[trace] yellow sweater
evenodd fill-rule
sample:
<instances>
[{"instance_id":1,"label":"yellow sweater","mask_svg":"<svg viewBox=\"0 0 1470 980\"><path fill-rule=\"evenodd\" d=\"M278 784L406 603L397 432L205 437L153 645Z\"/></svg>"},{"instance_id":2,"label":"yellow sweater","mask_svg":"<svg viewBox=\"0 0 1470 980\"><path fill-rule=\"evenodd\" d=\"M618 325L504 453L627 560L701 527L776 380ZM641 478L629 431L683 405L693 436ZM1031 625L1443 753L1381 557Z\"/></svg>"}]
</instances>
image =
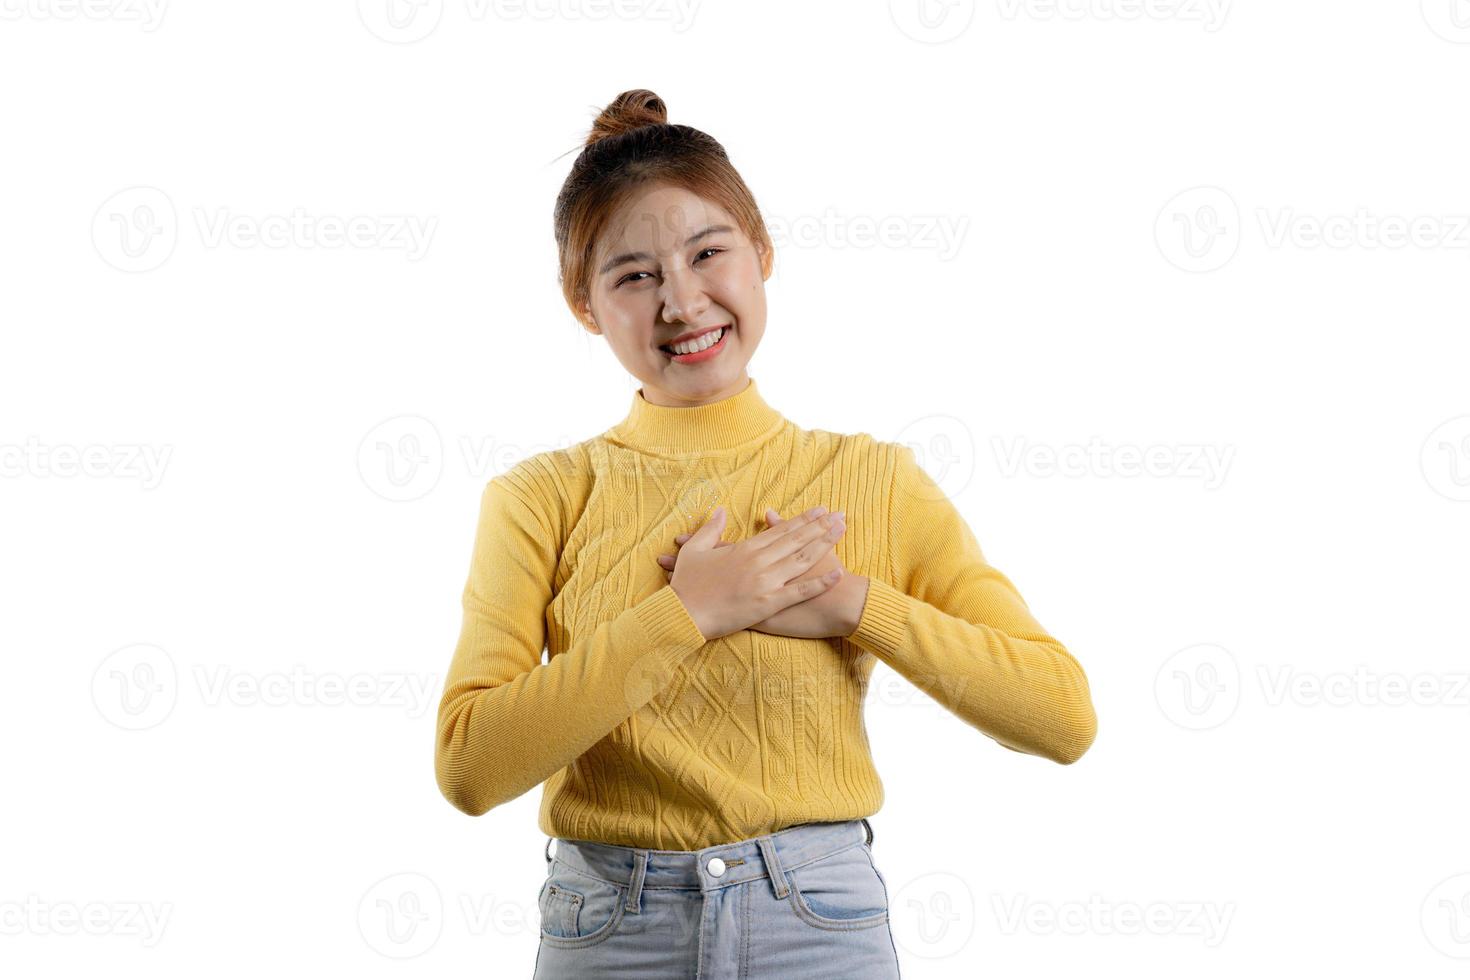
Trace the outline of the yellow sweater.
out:
<instances>
[{"instance_id":1,"label":"yellow sweater","mask_svg":"<svg viewBox=\"0 0 1470 980\"><path fill-rule=\"evenodd\" d=\"M708 405L678 408L653 405L635 391L630 412L619 425L569 448L535 454L489 480L482 494L459 635L438 711L435 768L440 791L460 810L477 816L544 783L538 825L546 835L657 849L691 850L768 833L799 823L869 817L880 808L884 792L870 755L862 708L877 657L954 714L1007 748L1067 764L1079 759L1094 739L1096 723L1086 675L1067 649L1043 629L1007 577L988 564L963 517L902 444L797 427L765 402L752 379L743 392ZM834 547L846 569L871 579L860 624L847 638L799 639L744 630L706 642L655 557L676 552L675 535L696 529L719 503L727 507L724 541L742 540L762 529L767 506L786 518L818 504L846 512L847 531Z\"/></svg>"}]
</instances>

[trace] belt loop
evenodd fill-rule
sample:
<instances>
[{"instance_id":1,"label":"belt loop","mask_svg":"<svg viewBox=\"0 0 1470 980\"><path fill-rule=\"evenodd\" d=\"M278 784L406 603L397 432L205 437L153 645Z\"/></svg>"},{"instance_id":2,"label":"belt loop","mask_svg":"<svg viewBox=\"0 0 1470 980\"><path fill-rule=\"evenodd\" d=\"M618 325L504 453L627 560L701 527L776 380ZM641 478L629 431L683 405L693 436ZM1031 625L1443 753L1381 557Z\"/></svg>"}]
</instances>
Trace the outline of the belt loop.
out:
<instances>
[{"instance_id":1,"label":"belt loop","mask_svg":"<svg viewBox=\"0 0 1470 980\"><path fill-rule=\"evenodd\" d=\"M870 847L874 839L873 832L871 825L865 816L864 818L860 818L867 831L867 837L866 844Z\"/></svg>"},{"instance_id":2,"label":"belt loop","mask_svg":"<svg viewBox=\"0 0 1470 980\"><path fill-rule=\"evenodd\" d=\"M634 869L628 896L625 907L628 912L635 913L640 913L640 898L648 861L648 849L634 849Z\"/></svg>"},{"instance_id":3,"label":"belt loop","mask_svg":"<svg viewBox=\"0 0 1470 980\"><path fill-rule=\"evenodd\" d=\"M774 886L776 899L785 899L790 891L785 873L777 857L771 835L758 837L757 842L762 854L766 867Z\"/></svg>"},{"instance_id":4,"label":"belt loop","mask_svg":"<svg viewBox=\"0 0 1470 980\"><path fill-rule=\"evenodd\" d=\"M548 836L545 848L545 857L549 866L552 861L552 857L550 851L553 838Z\"/></svg>"}]
</instances>

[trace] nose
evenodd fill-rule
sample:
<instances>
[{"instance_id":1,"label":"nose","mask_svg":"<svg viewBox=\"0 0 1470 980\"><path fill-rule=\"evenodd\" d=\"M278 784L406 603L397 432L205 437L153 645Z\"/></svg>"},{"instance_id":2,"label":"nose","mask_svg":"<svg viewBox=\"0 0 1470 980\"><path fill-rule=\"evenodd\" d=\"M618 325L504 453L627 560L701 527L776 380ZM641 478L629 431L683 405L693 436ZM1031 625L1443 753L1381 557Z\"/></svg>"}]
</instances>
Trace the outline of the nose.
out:
<instances>
[{"instance_id":1,"label":"nose","mask_svg":"<svg viewBox=\"0 0 1470 980\"><path fill-rule=\"evenodd\" d=\"M690 271L682 270L667 274L662 285L663 315L666 322L682 321L695 322L701 318L710 304L697 275Z\"/></svg>"}]
</instances>

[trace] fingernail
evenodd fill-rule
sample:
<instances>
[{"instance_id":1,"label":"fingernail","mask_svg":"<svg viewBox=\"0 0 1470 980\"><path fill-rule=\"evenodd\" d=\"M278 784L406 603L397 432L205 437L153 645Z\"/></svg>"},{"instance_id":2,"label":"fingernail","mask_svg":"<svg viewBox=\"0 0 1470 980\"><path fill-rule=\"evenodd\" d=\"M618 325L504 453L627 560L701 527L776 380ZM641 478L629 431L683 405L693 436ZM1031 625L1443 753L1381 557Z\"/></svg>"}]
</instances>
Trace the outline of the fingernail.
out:
<instances>
[{"instance_id":1,"label":"fingernail","mask_svg":"<svg viewBox=\"0 0 1470 980\"><path fill-rule=\"evenodd\" d=\"M845 515L845 511L837 511L833 516L837 519L844 519Z\"/></svg>"}]
</instances>

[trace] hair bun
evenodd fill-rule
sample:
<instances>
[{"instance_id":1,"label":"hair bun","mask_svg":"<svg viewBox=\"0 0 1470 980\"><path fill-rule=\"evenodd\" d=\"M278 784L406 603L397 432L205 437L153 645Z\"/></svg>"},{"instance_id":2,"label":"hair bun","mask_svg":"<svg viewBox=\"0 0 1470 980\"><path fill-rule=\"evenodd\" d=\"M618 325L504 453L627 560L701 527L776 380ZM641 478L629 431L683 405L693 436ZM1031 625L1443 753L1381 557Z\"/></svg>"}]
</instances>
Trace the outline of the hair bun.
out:
<instances>
[{"instance_id":1,"label":"hair bun","mask_svg":"<svg viewBox=\"0 0 1470 980\"><path fill-rule=\"evenodd\" d=\"M595 121L584 145L589 146L603 139L616 136L640 127L667 124L667 109L663 100L652 91L645 89L636 89L623 92L604 108Z\"/></svg>"}]
</instances>

